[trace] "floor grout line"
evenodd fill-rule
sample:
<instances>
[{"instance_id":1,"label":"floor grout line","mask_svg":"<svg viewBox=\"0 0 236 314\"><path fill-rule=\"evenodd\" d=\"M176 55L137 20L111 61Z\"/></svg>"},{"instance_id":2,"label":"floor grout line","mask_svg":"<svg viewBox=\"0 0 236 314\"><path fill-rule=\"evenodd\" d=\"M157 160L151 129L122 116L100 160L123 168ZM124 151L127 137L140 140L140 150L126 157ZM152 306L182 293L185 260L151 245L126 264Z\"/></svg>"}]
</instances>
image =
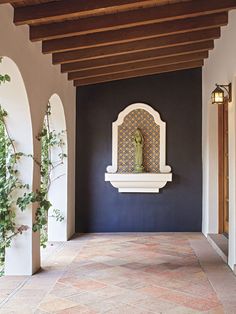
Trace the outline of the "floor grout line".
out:
<instances>
[{"instance_id":1,"label":"floor grout line","mask_svg":"<svg viewBox=\"0 0 236 314\"><path fill-rule=\"evenodd\" d=\"M69 267L69 266L77 256L80 253L76 252L76 254L72 259L66 266L65 264L65 268L59 278L63 277L63 276L67 271ZM48 296L54 287L58 280L59 279L57 279L52 286L47 292L44 297L39 303L37 306L38 309L42 303L44 298ZM81 246L79 251L81 251L83 249L84 245L84 242ZM63 248L66 246L67 245L63 246ZM61 252L63 249L61 249L60 251ZM69 242L64 242L67 243Z\"/></svg>"},{"instance_id":2,"label":"floor grout line","mask_svg":"<svg viewBox=\"0 0 236 314\"><path fill-rule=\"evenodd\" d=\"M23 286L29 281L31 277L26 278L23 282L22 282L7 296L0 304L0 308L1 308L10 301Z\"/></svg>"}]
</instances>

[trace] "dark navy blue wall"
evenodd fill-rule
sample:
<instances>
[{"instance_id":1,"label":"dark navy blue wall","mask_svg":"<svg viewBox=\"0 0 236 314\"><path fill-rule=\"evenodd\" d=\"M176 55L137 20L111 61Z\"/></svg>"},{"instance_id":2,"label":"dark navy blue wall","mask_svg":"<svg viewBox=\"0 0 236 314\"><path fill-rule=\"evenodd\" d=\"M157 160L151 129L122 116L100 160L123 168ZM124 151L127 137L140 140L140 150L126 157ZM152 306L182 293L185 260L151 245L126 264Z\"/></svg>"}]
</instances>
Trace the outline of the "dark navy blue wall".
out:
<instances>
[{"instance_id":1,"label":"dark navy blue wall","mask_svg":"<svg viewBox=\"0 0 236 314\"><path fill-rule=\"evenodd\" d=\"M194 69L113 82L77 88L77 156L76 185L76 232L122 232L155 231L201 231L202 193L201 133L202 120L201 87L201 69ZM143 102L149 104L160 113L161 117L167 124L167 164L172 167L173 175L173 183L168 183L165 188L161 189L159 194L122 194L108 182L104 182L104 174L107 166L111 164L112 140L112 122L116 120L119 112L129 105L136 102Z\"/></svg>"}]
</instances>

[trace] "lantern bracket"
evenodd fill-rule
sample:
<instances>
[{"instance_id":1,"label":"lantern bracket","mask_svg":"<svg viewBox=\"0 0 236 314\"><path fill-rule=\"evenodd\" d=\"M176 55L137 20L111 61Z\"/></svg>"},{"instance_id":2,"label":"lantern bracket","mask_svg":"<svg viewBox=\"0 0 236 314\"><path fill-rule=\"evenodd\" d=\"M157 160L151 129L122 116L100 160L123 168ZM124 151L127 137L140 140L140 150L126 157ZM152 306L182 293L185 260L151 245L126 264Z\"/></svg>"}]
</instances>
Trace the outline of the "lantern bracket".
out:
<instances>
[{"instance_id":1,"label":"lantern bracket","mask_svg":"<svg viewBox=\"0 0 236 314\"><path fill-rule=\"evenodd\" d=\"M227 85L222 85L216 84L216 87L222 88L227 92L228 96L228 101L231 102L232 100L232 84L230 83Z\"/></svg>"}]
</instances>

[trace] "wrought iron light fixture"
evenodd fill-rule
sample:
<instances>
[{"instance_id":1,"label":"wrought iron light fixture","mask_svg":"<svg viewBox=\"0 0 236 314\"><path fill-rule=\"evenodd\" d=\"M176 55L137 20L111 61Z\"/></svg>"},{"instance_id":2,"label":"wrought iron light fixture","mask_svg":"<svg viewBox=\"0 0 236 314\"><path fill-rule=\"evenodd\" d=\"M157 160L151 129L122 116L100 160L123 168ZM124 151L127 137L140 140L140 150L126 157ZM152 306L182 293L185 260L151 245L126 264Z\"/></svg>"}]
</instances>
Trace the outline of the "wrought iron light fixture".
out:
<instances>
[{"instance_id":1,"label":"wrought iron light fixture","mask_svg":"<svg viewBox=\"0 0 236 314\"><path fill-rule=\"evenodd\" d=\"M226 92L228 97L228 101L231 102L232 100L232 85L231 83L227 85L222 85L216 84L216 88L215 89L212 93L212 104L222 104L224 102L225 94L225 90Z\"/></svg>"}]
</instances>

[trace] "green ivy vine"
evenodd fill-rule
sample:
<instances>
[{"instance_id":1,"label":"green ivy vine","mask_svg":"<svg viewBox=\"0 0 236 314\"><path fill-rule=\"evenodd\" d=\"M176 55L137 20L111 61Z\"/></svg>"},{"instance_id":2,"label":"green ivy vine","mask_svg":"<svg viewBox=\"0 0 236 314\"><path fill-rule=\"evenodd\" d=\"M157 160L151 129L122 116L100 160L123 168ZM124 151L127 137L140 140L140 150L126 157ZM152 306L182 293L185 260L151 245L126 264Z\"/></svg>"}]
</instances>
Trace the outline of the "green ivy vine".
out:
<instances>
[{"instance_id":1,"label":"green ivy vine","mask_svg":"<svg viewBox=\"0 0 236 314\"><path fill-rule=\"evenodd\" d=\"M0 74L0 85L3 83L10 82L10 80L11 80L9 75L7 74ZM3 57L0 57L0 63L2 63L2 61Z\"/></svg>"},{"instance_id":2,"label":"green ivy vine","mask_svg":"<svg viewBox=\"0 0 236 314\"><path fill-rule=\"evenodd\" d=\"M33 226L33 231L41 230L41 244L44 248L48 239L47 227L48 225L48 211L52 205L48 199L48 193L52 183L60 178L63 174L57 177L52 178L53 172L59 167L63 165L67 156L64 151L65 145L64 138L66 131L57 132L51 129L50 123L51 109L51 105L49 101L47 108L42 131L37 138L41 143L41 162L40 167L41 181L39 199L40 197L40 205L36 213L36 220ZM53 208L52 212L55 219L60 222L64 220L64 217L61 213L59 209ZM59 151L57 156L57 160L52 160L52 154L53 150Z\"/></svg>"},{"instance_id":3,"label":"green ivy vine","mask_svg":"<svg viewBox=\"0 0 236 314\"><path fill-rule=\"evenodd\" d=\"M19 177L18 164L24 154L16 151L15 145L9 134L6 123L7 113L0 105L0 276L2 275L4 270L5 254L6 248L10 246L13 237L28 229L28 227L24 225L17 225L15 219L18 199L15 195L20 195L21 191L25 191L30 187L22 182ZM10 82L10 78L8 74L2 75L0 73L0 84ZM0 62L2 62L2 58L0 58Z\"/></svg>"},{"instance_id":4,"label":"green ivy vine","mask_svg":"<svg viewBox=\"0 0 236 314\"><path fill-rule=\"evenodd\" d=\"M17 152L14 141L9 134L6 121L8 114L0 105L0 276L4 274L5 251L7 247L10 247L13 237L26 231L29 227L25 225L16 225L16 213L18 208L22 211L26 210L29 205L36 203L37 205L33 227L34 232L40 231L41 246L46 247L47 237L48 212L52 205L48 199L48 192L53 181L58 179L59 177L52 179L52 174L53 170L63 164L67 156L64 152L64 139L65 131L57 132L50 129L50 123L51 107L49 102L47 109L43 126L42 131L37 137L41 144L41 162L37 161L33 155L27 155L21 152ZM29 185L22 182L19 175L18 164L22 158L33 158L34 162L40 167L41 180L39 190L29 192ZM57 221L61 221L65 218L61 214L59 209L53 209L53 216ZM0 74L0 85L11 81L9 74ZM56 162L52 161L51 155L52 149L61 149ZM3 59L0 56L0 64Z\"/></svg>"},{"instance_id":5,"label":"green ivy vine","mask_svg":"<svg viewBox=\"0 0 236 314\"><path fill-rule=\"evenodd\" d=\"M10 246L13 237L19 234L28 229L28 227L24 225L17 225L15 221L16 215L17 203L20 196L16 199L15 196L20 194L20 191L28 189L28 185L23 184L19 178L19 173L17 167L20 160L23 156L23 154L16 151L14 143L10 137L5 123L5 119L7 115L6 111L0 107L0 275L3 271L5 259L5 252L6 248Z\"/></svg>"},{"instance_id":6,"label":"green ivy vine","mask_svg":"<svg viewBox=\"0 0 236 314\"><path fill-rule=\"evenodd\" d=\"M52 174L55 169L63 164L67 156L64 152L64 145L65 147L64 136L66 131L56 132L55 130L51 130L50 124L51 108L50 102L48 103L45 117L43 127L41 133L37 136L37 140L41 142L41 162L37 161L32 155L30 155L34 160L34 161L40 168L41 180L40 185L40 189L35 192L25 193L22 198L19 198L17 203L19 207L23 210L31 203L37 203L37 207L35 217L35 221L33 225L33 231L35 232L40 231L40 242L42 247L46 247L46 244L48 240L48 212L52 205L48 199L48 195L50 187L53 181L59 179L59 177L52 179ZM63 221L64 217L61 213L59 209L54 208L52 211L53 213L53 217L58 221ZM59 148L58 160L54 161L52 159L52 151Z\"/></svg>"}]
</instances>

